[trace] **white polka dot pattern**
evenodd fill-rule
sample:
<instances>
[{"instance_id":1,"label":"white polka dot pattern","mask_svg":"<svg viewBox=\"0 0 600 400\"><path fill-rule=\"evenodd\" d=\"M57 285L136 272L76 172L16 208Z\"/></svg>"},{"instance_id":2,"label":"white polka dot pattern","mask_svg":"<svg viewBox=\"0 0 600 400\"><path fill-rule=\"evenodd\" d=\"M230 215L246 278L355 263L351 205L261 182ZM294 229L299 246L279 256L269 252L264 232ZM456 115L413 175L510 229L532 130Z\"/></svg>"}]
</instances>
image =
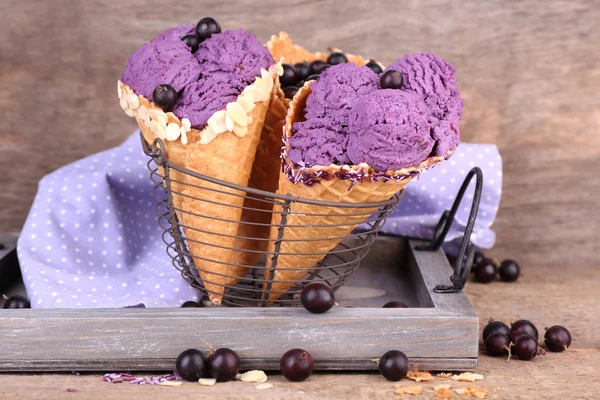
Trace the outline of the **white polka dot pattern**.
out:
<instances>
[{"instance_id":1,"label":"white polka dot pattern","mask_svg":"<svg viewBox=\"0 0 600 400\"><path fill-rule=\"evenodd\" d=\"M187 300L198 300L200 294L185 281L173 266L161 238L162 232L156 221L155 200L152 194L152 185L146 165L148 160L141 150L137 131L122 146L84 159L55 171L40 181L37 195L18 242L18 253L25 284L33 308L72 308L121 307L143 304L147 307L179 306Z\"/></svg>"},{"instance_id":2,"label":"white polka dot pattern","mask_svg":"<svg viewBox=\"0 0 600 400\"><path fill-rule=\"evenodd\" d=\"M387 219L386 223L380 230L387 234L426 238L431 238L441 215L445 210L450 209L466 175L475 165L483 170L484 184L477 218L471 241L480 248L491 248L495 241L495 234L490 228L496 216L500 202L502 185L502 161L496 145L461 143L450 160L422 173L418 179L407 185L404 196L400 204ZM471 206L475 185L473 180L467 191L446 239L445 248L452 250L463 236Z\"/></svg>"}]
</instances>

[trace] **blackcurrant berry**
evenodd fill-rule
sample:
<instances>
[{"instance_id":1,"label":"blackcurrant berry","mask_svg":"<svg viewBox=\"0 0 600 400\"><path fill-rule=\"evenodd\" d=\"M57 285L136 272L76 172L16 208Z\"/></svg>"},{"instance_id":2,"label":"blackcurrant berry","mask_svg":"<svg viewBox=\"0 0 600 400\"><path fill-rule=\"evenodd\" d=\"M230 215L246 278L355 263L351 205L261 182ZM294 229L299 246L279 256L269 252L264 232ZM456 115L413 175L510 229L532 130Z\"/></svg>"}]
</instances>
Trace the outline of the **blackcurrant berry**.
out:
<instances>
[{"instance_id":1,"label":"blackcurrant berry","mask_svg":"<svg viewBox=\"0 0 600 400\"><path fill-rule=\"evenodd\" d=\"M397 301L390 301L383 306L383 308L408 308L408 307L405 303Z\"/></svg>"},{"instance_id":2,"label":"blackcurrant berry","mask_svg":"<svg viewBox=\"0 0 600 400\"><path fill-rule=\"evenodd\" d=\"M175 368L177 372L184 380L191 381L196 381L207 376L208 368L206 359L198 349L189 349L182 352L178 357L175 364Z\"/></svg>"},{"instance_id":3,"label":"blackcurrant berry","mask_svg":"<svg viewBox=\"0 0 600 400\"><path fill-rule=\"evenodd\" d=\"M536 341L539 339L538 331L535 325L529 321L527 320L519 320L511 324L511 331L522 331L527 333L533 337L534 337Z\"/></svg>"},{"instance_id":4,"label":"blackcurrant berry","mask_svg":"<svg viewBox=\"0 0 600 400\"><path fill-rule=\"evenodd\" d=\"M488 354L493 357L499 357L504 355L508 353L510 343L509 338L505 335L499 332L495 332L486 337L485 343L485 347Z\"/></svg>"},{"instance_id":5,"label":"blackcurrant berry","mask_svg":"<svg viewBox=\"0 0 600 400\"><path fill-rule=\"evenodd\" d=\"M403 78L402 74L398 71L394 70L389 70L381 75L380 81L380 85L382 89L398 89L402 88L403 82Z\"/></svg>"},{"instance_id":6,"label":"blackcurrant berry","mask_svg":"<svg viewBox=\"0 0 600 400\"><path fill-rule=\"evenodd\" d=\"M219 382L225 382L234 378L239 373L240 365L240 358L236 352L227 348L219 348L209 357L210 369L211 375Z\"/></svg>"},{"instance_id":7,"label":"blackcurrant berry","mask_svg":"<svg viewBox=\"0 0 600 400\"><path fill-rule=\"evenodd\" d=\"M493 333L500 333L508 337L511 332L510 328L504 323L500 321L493 321L491 318L490 321L486 326L483 331L482 336L484 342L486 341L487 337Z\"/></svg>"},{"instance_id":8,"label":"blackcurrant berry","mask_svg":"<svg viewBox=\"0 0 600 400\"><path fill-rule=\"evenodd\" d=\"M370 60L367 64L366 62L366 67L370 68L371 70L377 74L379 74L383 71L380 65L374 60Z\"/></svg>"},{"instance_id":9,"label":"blackcurrant berry","mask_svg":"<svg viewBox=\"0 0 600 400\"><path fill-rule=\"evenodd\" d=\"M333 291L327 286L321 283L315 282L304 287L301 293L300 300L305 309L312 313L318 313L316 314L324 313L333 307L335 303L335 297Z\"/></svg>"},{"instance_id":10,"label":"blackcurrant berry","mask_svg":"<svg viewBox=\"0 0 600 400\"><path fill-rule=\"evenodd\" d=\"M516 342L512 351L512 354L516 355L521 360L529 361L536 357L540 352L539 346L537 340L531 336L523 335Z\"/></svg>"},{"instance_id":11,"label":"blackcurrant berry","mask_svg":"<svg viewBox=\"0 0 600 400\"><path fill-rule=\"evenodd\" d=\"M551 351L556 352L561 352L568 349L571 344L571 334L565 327L561 326L553 326L547 329L544 338L545 344L547 348Z\"/></svg>"},{"instance_id":12,"label":"blackcurrant berry","mask_svg":"<svg viewBox=\"0 0 600 400\"><path fill-rule=\"evenodd\" d=\"M296 73L294 66L293 66L289 64L283 64L282 66L283 70L283 74L279 77L282 87L295 86L298 80L297 78Z\"/></svg>"},{"instance_id":13,"label":"blackcurrant berry","mask_svg":"<svg viewBox=\"0 0 600 400\"><path fill-rule=\"evenodd\" d=\"M383 355L380 359L379 364L379 369L381 373L387 380L392 381L398 381L405 377L408 371L409 365L408 359L406 355L402 352L397 350L390 350Z\"/></svg>"},{"instance_id":14,"label":"blackcurrant berry","mask_svg":"<svg viewBox=\"0 0 600 400\"><path fill-rule=\"evenodd\" d=\"M309 64L305 62L300 62L302 63L298 63L294 64L294 68L296 72L296 76L299 81L306 80L306 79L310 74L310 66Z\"/></svg>"},{"instance_id":15,"label":"blackcurrant berry","mask_svg":"<svg viewBox=\"0 0 600 400\"><path fill-rule=\"evenodd\" d=\"M193 54L197 51L199 47L200 41L196 35L192 34L182 37L181 39L187 46L191 48L191 53Z\"/></svg>"},{"instance_id":16,"label":"blackcurrant berry","mask_svg":"<svg viewBox=\"0 0 600 400\"><path fill-rule=\"evenodd\" d=\"M319 74L323 72L326 69L332 65L330 65L321 60L314 60L314 61L310 63L310 66L311 74Z\"/></svg>"},{"instance_id":17,"label":"blackcurrant berry","mask_svg":"<svg viewBox=\"0 0 600 400\"><path fill-rule=\"evenodd\" d=\"M213 18L209 17L205 17L199 21L195 29L196 35L201 42L209 38L214 34L221 33L221 27L219 23Z\"/></svg>"},{"instance_id":18,"label":"blackcurrant berry","mask_svg":"<svg viewBox=\"0 0 600 400\"><path fill-rule=\"evenodd\" d=\"M335 52L331 54L330 54L327 59L327 63L331 65L335 65L348 62L348 60L344 53L340 52Z\"/></svg>"},{"instance_id":19,"label":"blackcurrant berry","mask_svg":"<svg viewBox=\"0 0 600 400\"><path fill-rule=\"evenodd\" d=\"M280 364L282 375L287 379L294 382L298 382L306 380L312 373L314 368L314 361L309 353L302 349L291 349L284 354L280 360Z\"/></svg>"},{"instance_id":20,"label":"blackcurrant berry","mask_svg":"<svg viewBox=\"0 0 600 400\"><path fill-rule=\"evenodd\" d=\"M519 264L512 260L504 260L500 265L498 272L501 280L505 282L515 282L519 278L520 274L520 268Z\"/></svg>"},{"instance_id":21,"label":"blackcurrant berry","mask_svg":"<svg viewBox=\"0 0 600 400\"><path fill-rule=\"evenodd\" d=\"M478 266L475 271L475 280L481 283L487 283L491 282L495 280L497 275L497 270L496 266L489 262Z\"/></svg>"},{"instance_id":22,"label":"blackcurrant berry","mask_svg":"<svg viewBox=\"0 0 600 400\"><path fill-rule=\"evenodd\" d=\"M177 93L172 86L167 84L158 85L153 92L153 102L166 112L170 112L175 105L178 99Z\"/></svg>"},{"instance_id":23,"label":"blackcurrant berry","mask_svg":"<svg viewBox=\"0 0 600 400\"><path fill-rule=\"evenodd\" d=\"M295 86L289 86L285 88L284 87L283 91L285 98L292 99L299 90L299 88Z\"/></svg>"},{"instance_id":24,"label":"blackcurrant berry","mask_svg":"<svg viewBox=\"0 0 600 400\"><path fill-rule=\"evenodd\" d=\"M202 307L202 304L194 301L186 301L180 306L183 308L193 308Z\"/></svg>"},{"instance_id":25,"label":"blackcurrant berry","mask_svg":"<svg viewBox=\"0 0 600 400\"><path fill-rule=\"evenodd\" d=\"M14 295L6 299L6 300L3 307L5 309L18 309L31 308L30 302L26 297L19 295Z\"/></svg>"}]
</instances>

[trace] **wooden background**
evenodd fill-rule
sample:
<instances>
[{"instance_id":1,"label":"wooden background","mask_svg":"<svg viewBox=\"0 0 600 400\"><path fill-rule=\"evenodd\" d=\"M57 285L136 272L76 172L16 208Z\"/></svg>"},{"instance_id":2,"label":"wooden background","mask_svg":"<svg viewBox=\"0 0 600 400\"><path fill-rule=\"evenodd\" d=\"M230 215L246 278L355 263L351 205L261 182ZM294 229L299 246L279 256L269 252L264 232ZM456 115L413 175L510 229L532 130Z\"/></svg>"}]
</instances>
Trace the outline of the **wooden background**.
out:
<instances>
[{"instance_id":1,"label":"wooden background","mask_svg":"<svg viewBox=\"0 0 600 400\"><path fill-rule=\"evenodd\" d=\"M503 156L505 184L501 208L495 227L499 237L493 255L518 258L525 268L529 265L581 267L595 265L600 233L600 168L597 161L600 154L600 8L596 0L578 1L569 0L469 1L436 0L335 2L314 0L296 1L235 0L205 1L191 0L63 1L3 0L0 5L0 232L20 230L34 195L37 181L51 170L88 155L117 145L135 129L134 120L126 117L117 104L116 83L131 52L165 28L182 23L193 23L206 14L216 17L225 28L245 27L264 41L280 30L287 30L296 41L315 51L332 45L388 63L407 52L433 51L451 62L457 68L460 87L466 101L462 129L464 141L497 143Z\"/></svg>"}]
</instances>

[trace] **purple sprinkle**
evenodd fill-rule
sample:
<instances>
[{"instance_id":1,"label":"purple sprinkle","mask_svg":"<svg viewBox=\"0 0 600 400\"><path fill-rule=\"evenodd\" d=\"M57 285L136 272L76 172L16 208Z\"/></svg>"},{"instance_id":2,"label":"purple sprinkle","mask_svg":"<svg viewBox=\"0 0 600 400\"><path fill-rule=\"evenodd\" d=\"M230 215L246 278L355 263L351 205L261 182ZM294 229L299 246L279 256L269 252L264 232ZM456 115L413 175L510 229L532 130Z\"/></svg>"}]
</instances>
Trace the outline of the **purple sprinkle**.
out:
<instances>
[{"instance_id":1,"label":"purple sprinkle","mask_svg":"<svg viewBox=\"0 0 600 400\"><path fill-rule=\"evenodd\" d=\"M121 383L124 381L121 379L116 379L111 382L113 383Z\"/></svg>"},{"instance_id":2,"label":"purple sprinkle","mask_svg":"<svg viewBox=\"0 0 600 400\"><path fill-rule=\"evenodd\" d=\"M128 377L124 377L123 380L126 381L132 381L136 379L130 376L126 376Z\"/></svg>"},{"instance_id":3,"label":"purple sprinkle","mask_svg":"<svg viewBox=\"0 0 600 400\"><path fill-rule=\"evenodd\" d=\"M72 374L79 376L81 374L76 371L71 371Z\"/></svg>"},{"instance_id":4,"label":"purple sprinkle","mask_svg":"<svg viewBox=\"0 0 600 400\"><path fill-rule=\"evenodd\" d=\"M69 392L78 392L78 390L73 388L67 388L66 391Z\"/></svg>"}]
</instances>

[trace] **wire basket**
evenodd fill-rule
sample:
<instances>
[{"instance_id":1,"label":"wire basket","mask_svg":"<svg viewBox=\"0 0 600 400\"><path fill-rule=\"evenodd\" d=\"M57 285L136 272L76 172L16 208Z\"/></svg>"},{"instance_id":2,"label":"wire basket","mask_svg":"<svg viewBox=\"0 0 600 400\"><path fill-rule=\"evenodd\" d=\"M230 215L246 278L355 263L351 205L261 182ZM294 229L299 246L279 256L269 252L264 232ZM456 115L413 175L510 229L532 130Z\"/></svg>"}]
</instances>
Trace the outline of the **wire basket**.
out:
<instances>
[{"instance_id":1,"label":"wire basket","mask_svg":"<svg viewBox=\"0 0 600 400\"><path fill-rule=\"evenodd\" d=\"M261 207L260 212L284 214L279 225L268 224L269 229L278 229L273 251L225 247L224 250L259 253L261 260L255 265L230 265L236 267L248 267L249 273L236 285L218 284L225 288L221 304L228 306L294 306L300 304L300 292L310 282L321 282L327 285L335 292L358 267L367 253L387 215L396 207L402 196L400 192L387 201L372 203L335 203L294 197L238 185L210 177L179 166L167 160L163 141L157 138L150 147L141 135L143 150L152 159L147 163L154 186L153 193L158 202L156 208L159 223L164 231L162 237L166 245L166 250L174 265L193 286L205 293L209 292L200 278L195 260L200 259L210 262L219 262L199 254L191 254L185 232L193 228L181 223L177 216L190 212L174 206L173 195L182 195L172 188L172 183L202 188L206 195L201 197L186 196L194 201L203 202L225 207L237 207L243 210L257 210L244 205L240 207L224 202L216 202L211 198L211 192L248 199L268 205L265 210ZM294 215L294 209L299 203L310 204L316 213L303 215L319 217L332 216L319 211L319 209L328 210L332 207L352 209L352 214L345 214L364 221L360 230L356 230L344 237L309 238L305 240L343 240L329 252L315 253L323 258L299 280L295 281L292 287L275 300L268 300L274 281L274 274L282 243L286 241L285 232L302 227L287 224L285 216ZM193 177L195 184L174 180L170 171ZM250 239L258 241L274 241L268 237L252 237L232 236L237 239ZM200 231L204 234L223 236L222 232ZM236 224L259 224L252 222L224 220ZM211 184L202 186L202 181ZM373 214L373 209L379 210Z\"/></svg>"}]
</instances>

